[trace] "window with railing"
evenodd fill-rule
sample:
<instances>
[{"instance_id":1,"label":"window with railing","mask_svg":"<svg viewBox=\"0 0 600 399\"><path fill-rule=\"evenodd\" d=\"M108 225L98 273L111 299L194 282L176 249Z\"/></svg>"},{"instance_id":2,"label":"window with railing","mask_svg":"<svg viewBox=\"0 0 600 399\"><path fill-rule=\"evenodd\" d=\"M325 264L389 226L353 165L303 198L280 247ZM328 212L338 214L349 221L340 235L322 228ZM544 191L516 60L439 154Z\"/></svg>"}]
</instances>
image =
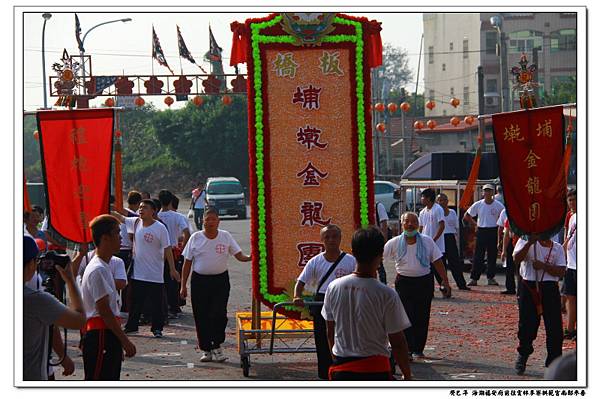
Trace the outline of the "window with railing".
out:
<instances>
[{"instance_id":1,"label":"window with railing","mask_svg":"<svg viewBox=\"0 0 600 399\"><path fill-rule=\"evenodd\" d=\"M543 42L543 33L538 31L526 30L522 30L524 31L519 31L508 34L508 53L515 53L532 52L535 47L540 51L542 50Z\"/></svg>"},{"instance_id":2,"label":"window with railing","mask_svg":"<svg viewBox=\"0 0 600 399\"><path fill-rule=\"evenodd\" d=\"M469 54L469 43L468 39L463 39L463 58L468 58Z\"/></svg>"},{"instance_id":3,"label":"window with railing","mask_svg":"<svg viewBox=\"0 0 600 399\"><path fill-rule=\"evenodd\" d=\"M485 50L486 48L485 53L493 55L496 54L496 47L498 40L498 33L495 31L487 31L485 37L485 44L486 42Z\"/></svg>"},{"instance_id":4,"label":"window with railing","mask_svg":"<svg viewBox=\"0 0 600 399\"><path fill-rule=\"evenodd\" d=\"M429 64L433 64L434 62L434 48L433 46L429 46L428 49L428 56Z\"/></svg>"},{"instance_id":5,"label":"window with railing","mask_svg":"<svg viewBox=\"0 0 600 399\"><path fill-rule=\"evenodd\" d=\"M469 103L469 87L467 86L466 85L463 89L463 105L468 105Z\"/></svg>"},{"instance_id":6,"label":"window with railing","mask_svg":"<svg viewBox=\"0 0 600 399\"><path fill-rule=\"evenodd\" d=\"M557 31L551 32L550 37L550 48L551 52L568 51L572 51L576 50L576 33L575 29L565 29Z\"/></svg>"}]
</instances>

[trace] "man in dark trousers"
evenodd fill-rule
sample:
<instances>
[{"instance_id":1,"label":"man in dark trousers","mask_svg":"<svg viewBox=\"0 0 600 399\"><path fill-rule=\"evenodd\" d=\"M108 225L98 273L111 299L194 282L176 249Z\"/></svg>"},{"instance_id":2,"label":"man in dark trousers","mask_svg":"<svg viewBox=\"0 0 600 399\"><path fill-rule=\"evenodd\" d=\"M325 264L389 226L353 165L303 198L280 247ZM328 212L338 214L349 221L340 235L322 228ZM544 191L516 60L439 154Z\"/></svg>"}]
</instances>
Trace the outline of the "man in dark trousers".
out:
<instances>
[{"instance_id":1,"label":"man in dark trousers","mask_svg":"<svg viewBox=\"0 0 600 399\"><path fill-rule=\"evenodd\" d=\"M119 380L123 355L130 357L135 356L136 348L121 329L118 316L120 312L118 301L118 294L109 265L111 258L120 251L120 233L119 222L115 217L108 215L100 215L90 222L93 240L96 247L96 254L85 268L81 284L83 302L86 313L86 332L83 338L83 355L85 380Z\"/></svg>"},{"instance_id":2,"label":"man in dark trousers","mask_svg":"<svg viewBox=\"0 0 600 399\"><path fill-rule=\"evenodd\" d=\"M426 345L434 287L433 266L442 278L443 285L447 290L447 296L451 297L451 290L442 260L442 254L438 247L431 237L418 233L419 220L417 214L410 212L406 212L401 217L401 222L403 233L399 236L395 237L386 243L383 255L385 259L394 260L397 273L395 287L410 320L412 326L405 330L409 351L415 357L420 358L424 357L423 351Z\"/></svg>"},{"instance_id":3,"label":"man in dark trousers","mask_svg":"<svg viewBox=\"0 0 600 399\"><path fill-rule=\"evenodd\" d=\"M309 260L297 280L294 290L294 305L304 307L302 295L305 285L309 284L315 288L315 296L313 301L322 302L329 284L336 279L352 273L355 269L356 261L354 257L341 251L340 246L342 234L341 230L337 225L329 224L321 229L320 236L321 240L325 246L325 251ZM326 324L321 314L322 306L311 306L310 311L314 321L315 339L315 345L317 350L318 370L319 379L327 380L329 368L332 362L327 339Z\"/></svg>"},{"instance_id":4,"label":"man in dark trousers","mask_svg":"<svg viewBox=\"0 0 600 399\"><path fill-rule=\"evenodd\" d=\"M411 325L399 298L392 288L385 285L376 279L377 269L381 263L384 245L384 236L375 226L355 231L352 238L352 250L357 262L355 272L335 280L328 286L325 296L322 314L327 323L327 337L333 360L329 374L330 380L393 380L389 358L390 354L389 345L396 362L399 366L405 380L411 380L411 372L408 357L406 340L403 331Z\"/></svg>"},{"instance_id":5,"label":"man in dark trousers","mask_svg":"<svg viewBox=\"0 0 600 399\"><path fill-rule=\"evenodd\" d=\"M521 264L520 271L523 285L518 299L519 309L518 340L519 338L518 356L515 366L518 376L525 372L527 359L533 352L533 342L537 335L541 317L543 316L546 333L546 343L547 355L545 363L546 368L557 358L562 355L562 347L563 337L561 307L558 280L565 275L566 263L564 251L561 245L549 239L538 240L537 236L532 236L526 241L520 238L514 249L514 260L516 265Z\"/></svg>"},{"instance_id":6,"label":"man in dark trousers","mask_svg":"<svg viewBox=\"0 0 600 399\"><path fill-rule=\"evenodd\" d=\"M442 207L444 214L444 246L443 261L446 268L450 270L459 290L471 290L466 285L463 273L463 263L460 258L457 243L458 242L457 238L459 226L458 217L455 211L448 207L448 198L446 194L440 193L437 197L437 203ZM439 278L438 283L441 284L441 276L435 276Z\"/></svg>"},{"instance_id":7,"label":"man in dark trousers","mask_svg":"<svg viewBox=\"0 0 600 399\"><path fill-rule=\"evenodd\" d=\"M490 184L483 185L484 199L477 201L468 209L463 218L476 232L476 243L473 268L471 274L471 281L466 285L471 286L476 286L484 268L484 258L487 252L487 273L488 285L498 285L495 279L496 267L496 261L498 250L498 230L497 221L504 206L498 201L494 199L494 186ZM474 221L473 217L477 217L477 222Z\"/></svg>"},{"instance_id":8,"label":"man in dark trousers","mask_svg":"<svg viewBox=\"0 0 600 399\"><path fill-rule=\"evenodd\" d=\"M230 289L228 270L228 259L231 254L240 262L251 262L251 257L243 254L242 250L229 232L218 229L219 221L218 211L214 208L209 207L204 210L203 219L203 230L195 232L190 238L183 251L184 263L182 275L180 295L183 300L187 297L187 282L191 272L191 300L199 346L203 352L200 362L224 362L227 358L220 347L225 340L225 331L227 323L227 306Z\"/></svg>"}]
</instances>

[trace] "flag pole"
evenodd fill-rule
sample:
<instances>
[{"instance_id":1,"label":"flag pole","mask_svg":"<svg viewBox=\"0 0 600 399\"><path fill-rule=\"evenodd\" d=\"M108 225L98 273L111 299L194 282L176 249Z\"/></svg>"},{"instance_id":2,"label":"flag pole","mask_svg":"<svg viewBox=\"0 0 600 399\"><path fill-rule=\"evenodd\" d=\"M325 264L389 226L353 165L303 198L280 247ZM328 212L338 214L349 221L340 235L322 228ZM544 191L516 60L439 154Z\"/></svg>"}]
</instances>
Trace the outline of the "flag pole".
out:
<instances>
[{"instance_id":1,"label":"flag pole","mask_svg":"<svg viewBox=\"0 0 600 399\"><path fill-rule=\"evenodd\" d=\"M154 77L154 28L152 24L152 46L151 44L152 51L152 55L151 66L152 74Z\"/></svg>"}]
</instances>

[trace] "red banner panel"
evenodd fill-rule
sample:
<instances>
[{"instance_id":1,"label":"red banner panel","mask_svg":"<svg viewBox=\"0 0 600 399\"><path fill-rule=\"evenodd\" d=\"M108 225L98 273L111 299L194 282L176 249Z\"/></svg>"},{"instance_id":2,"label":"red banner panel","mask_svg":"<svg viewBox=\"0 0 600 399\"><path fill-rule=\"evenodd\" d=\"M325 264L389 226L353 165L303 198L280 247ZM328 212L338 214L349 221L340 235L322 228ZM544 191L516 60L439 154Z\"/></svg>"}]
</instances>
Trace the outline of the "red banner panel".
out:
<instances>
[{"instance_id":1,"label":"red banner panel","mask_svg":"<svg viewBox=\"0 0 600 399\"><path fill-rule=\"evenodd\" d=\"M49 111L37 113L38 127L44 178L46 185L46 195L49 221L54 229L65 239L80 243L92 241L89 223L97 215L109 213L109 204L114 113L113 109L91 109L87 110Z\"/></svg>"},{"instance_id":2,"label":"red banner panel","mask_svg":"<svg viewBox=\"0 0 600 399\"><path fill-rule=\"evenodd\" d=\"M504 192L504 197L507 214L511 223L511 228L520 235L538 234L545 238L555 235L562 225L566 212L566 188L564 170L561 166L564 152L564 133L563 106L549 108L528 110L492 115L494 137L501 182Z\"/></svg>"}]
</instances>

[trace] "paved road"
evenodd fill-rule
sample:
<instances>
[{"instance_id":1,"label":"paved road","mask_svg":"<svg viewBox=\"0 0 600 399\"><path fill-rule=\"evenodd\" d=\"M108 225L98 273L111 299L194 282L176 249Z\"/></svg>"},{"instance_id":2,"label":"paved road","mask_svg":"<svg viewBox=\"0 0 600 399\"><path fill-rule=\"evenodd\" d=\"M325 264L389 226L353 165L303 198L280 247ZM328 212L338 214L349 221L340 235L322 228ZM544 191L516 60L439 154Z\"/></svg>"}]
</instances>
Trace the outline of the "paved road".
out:
<instances>
[{"instance_id":1,"label":"paved road","mask_svg":"<svg viewBox=\"0 0 600 399\"><path fill-rule=\"evenodd\" d=\"M530 359L526 375L519 377L514 374L513 366L516 355L516 332L518 316L515 298L499 295L503 287L480 286L469 292L454 290L454 298L442 299L438 291L432 305L430 333L427 346L425 350L426 358L411 364L415 378L419 380L477 381L488 380L520 380L543 379L544 335L543 326L535 343L535 351ZM121 376L122 380L234 380L243 379L237 345L235 312L251 310L251 269L249 263L242 263L230 257L229 266L231 285L226 342L223 347L225 354L230 358L224 363L199 363L201 353L197 347L193 318L190 305L184 306L182 317L165 327L163 339L153 339L149 326L141 326L138 334L131 336L139 352L134 358L124 360ZM249 380L316 380L316 354L252 354ZM220 228L230 231L245 253L249 253L249 220L238 220L223 217ZM76 346L78 337L75 332L69 332L69 351L76 364L76 374L69 377L58 376L59 379L83 380L82 359ZM389 281L395 273L392 263L385 263ZM576 343L565 340L564 351L574 349ZM498 280L502 284L505 277L499 276ZM183 203L181 209L187 209Z\"/></svg>"}]
</instances>

